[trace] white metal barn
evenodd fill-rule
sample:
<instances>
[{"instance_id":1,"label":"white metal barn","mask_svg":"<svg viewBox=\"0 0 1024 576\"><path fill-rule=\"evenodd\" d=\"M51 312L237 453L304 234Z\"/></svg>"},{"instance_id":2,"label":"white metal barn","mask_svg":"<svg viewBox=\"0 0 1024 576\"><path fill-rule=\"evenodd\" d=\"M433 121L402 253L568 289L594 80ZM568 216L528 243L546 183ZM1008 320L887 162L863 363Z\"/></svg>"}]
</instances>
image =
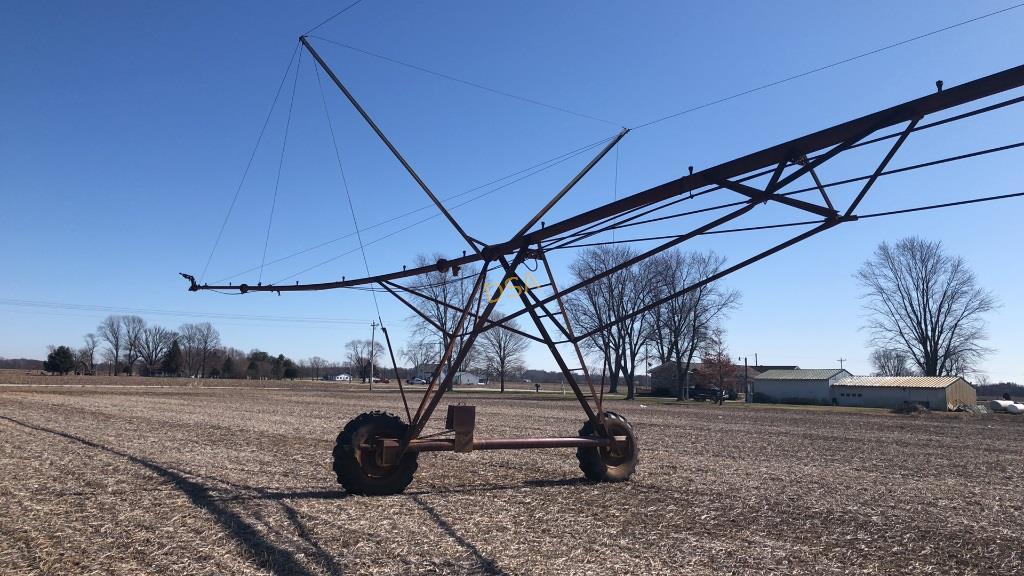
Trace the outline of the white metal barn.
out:
<instances>
[{"instance_id":1,"label":"white metal barn","mask_svg":"<svg viewBox=\"0 0 1024 576\"><path fill-rule=\"evenodd\" d=\"M481 381L480 377L475 374L468 372L456 372L453 378L453 383L457 385L475 385L480 383Z\"/></svg>"},{"instance_id":2,"label":"white metal barn","mask_svg":"<svg viewBox=\"0 0 1024 576\"><path fill-rule=\"evenodd\" d=\"M868 376L847 378L834 384L832 389L834 404L842 406L855 406L895 408L910 404L918 404L933 410L954 410L960 406L974 406L977 400L976 389L963 378L954 376L942 377L876 377Z\"/></svg>"},{"instance_id":3,"label":"white metal barn","mask_svg":"<svg viewBox=\"0 0 1024 576\"><path fill-rule=\"evenodd\" d=\"M850 373L843 369L793 369L791 370L769 370L757 376L753 382L753 393L758 401L789 403L809 403L828 404L832 402L831 385L838 381L851 377Z\"/></svg>"}]
</instances>

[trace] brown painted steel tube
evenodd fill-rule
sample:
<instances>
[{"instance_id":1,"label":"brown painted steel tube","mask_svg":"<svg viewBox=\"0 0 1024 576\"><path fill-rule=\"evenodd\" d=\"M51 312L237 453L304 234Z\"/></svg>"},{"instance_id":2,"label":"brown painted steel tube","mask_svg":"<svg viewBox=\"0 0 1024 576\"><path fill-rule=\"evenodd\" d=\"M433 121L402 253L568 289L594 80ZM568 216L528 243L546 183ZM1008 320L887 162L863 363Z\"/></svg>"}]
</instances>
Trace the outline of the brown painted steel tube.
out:
<instances>
[{"instance_id":1,"label":"brown painted steel tube","mask_svg":"<svg viewBox=\"0 0 1024 576\"><path fill-rule=\"evenodd\" d=\"M561 437L559 438L516 438L494 439L478 439L473 441L473 450L531 449L556 448L603 447L611 444L613 440L608 438L576 437ZM409 445L408 450L416 452L454 451L454 442L450 440L413 440ZM628 440L626 436L615 436L614 442L624 442Z\"/></svg>"}]
</instances>

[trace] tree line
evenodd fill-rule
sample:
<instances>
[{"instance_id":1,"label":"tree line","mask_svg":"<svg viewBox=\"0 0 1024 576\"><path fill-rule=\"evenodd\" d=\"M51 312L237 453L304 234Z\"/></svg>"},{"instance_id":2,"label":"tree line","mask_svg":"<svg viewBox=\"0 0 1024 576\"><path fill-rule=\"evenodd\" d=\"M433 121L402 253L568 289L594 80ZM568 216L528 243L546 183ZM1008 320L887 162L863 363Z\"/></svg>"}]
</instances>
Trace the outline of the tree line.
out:
<instances>
[{"instance_id":1,"label":"tree line","mask_svg":"<svg viewBox=\"0 0 1024 576\"><path fill-rule=\"evenodd\" d=\"M156 324L147 323L142 317L135 315L109 315L98 325L96 331L83 336L83 345L76 347L64 345L51 347L42 369L63 375L72 372L89 375L104 372L110 375L234 378L296 378L301 376L299 364L281 354L275 356L257 349L246 353L234 348L223 346L218 330L209 322L182 324L175 330Z\"/></svg>"}]
</instances>

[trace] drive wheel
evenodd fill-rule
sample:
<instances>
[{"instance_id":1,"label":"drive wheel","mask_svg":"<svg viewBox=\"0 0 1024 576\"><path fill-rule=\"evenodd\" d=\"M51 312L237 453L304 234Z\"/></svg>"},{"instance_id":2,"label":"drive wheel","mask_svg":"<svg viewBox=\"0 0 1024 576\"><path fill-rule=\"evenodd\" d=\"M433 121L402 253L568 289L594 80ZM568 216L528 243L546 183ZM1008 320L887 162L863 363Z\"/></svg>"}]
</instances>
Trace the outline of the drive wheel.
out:
<instances>
[{"instance_id":1,"label":"drive wheel","mask_svg":"<svg viewBox=\"0 0 1024 576\"><path fill-rule=\"evenodd\" d=\"M635 470L638 460L638 446L632 428L623 416L609 411L604 413L606 428L610 436L626 436L628 440L624 447L614 445L597 448L577 448L577 455L580 468L588 479L595 481L608 482L620 482L628 480ZM580 436L597 436L589 419L578 432Z\"/></svg>"},{"instance_id":2,"label":"drive wheel","mask_svg":"<svg viewBox=\"0 0 1024 576\"><path fill-rule=\"evenodd\" d=\"M409 426L398 417L382 411L375 411L361 414L349 422L339 435L333 453L333 467L338 481L348 493L356 495L388 495L400 493L410 484L417 469L417 452L406 452L397 464L385 465L377 461L375 450L368 448L374 445L377 439L401 439Z\"/></svg>"}]
</instances>

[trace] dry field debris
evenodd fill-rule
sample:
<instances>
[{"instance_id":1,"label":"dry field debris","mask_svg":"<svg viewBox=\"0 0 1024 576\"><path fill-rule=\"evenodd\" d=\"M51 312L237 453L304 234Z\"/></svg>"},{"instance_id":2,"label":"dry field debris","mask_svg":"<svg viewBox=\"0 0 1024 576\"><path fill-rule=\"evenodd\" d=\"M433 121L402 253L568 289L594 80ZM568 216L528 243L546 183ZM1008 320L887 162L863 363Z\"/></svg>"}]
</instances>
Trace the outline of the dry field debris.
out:
<instances>
[{"instance_id":1,"label":"dry field debris","mask_svg":"<svg viewBox=\"0 0 1024 576\"><path fill-rule=\"evenodd\" d=\"M399 396L301 384L291 389L182 387L30 386L0 386L0 572L7 574L781 574L1021 574L1024 570L1024 438L1021 419L1003 415L930 414L905 417L883 412L704 404L666 405L643 401L611 403L635 425L641 444L641 464L631 482L607 485L584 482L571 449L420 455L420 470L405 494L386 497L349 497L335 484L328 459L337 431L355 414L378 407L400 412ZM581 413L576 403L455 395L478 405L478 436L571 435L580 427Z\"/></svg>"}]
</instances>

